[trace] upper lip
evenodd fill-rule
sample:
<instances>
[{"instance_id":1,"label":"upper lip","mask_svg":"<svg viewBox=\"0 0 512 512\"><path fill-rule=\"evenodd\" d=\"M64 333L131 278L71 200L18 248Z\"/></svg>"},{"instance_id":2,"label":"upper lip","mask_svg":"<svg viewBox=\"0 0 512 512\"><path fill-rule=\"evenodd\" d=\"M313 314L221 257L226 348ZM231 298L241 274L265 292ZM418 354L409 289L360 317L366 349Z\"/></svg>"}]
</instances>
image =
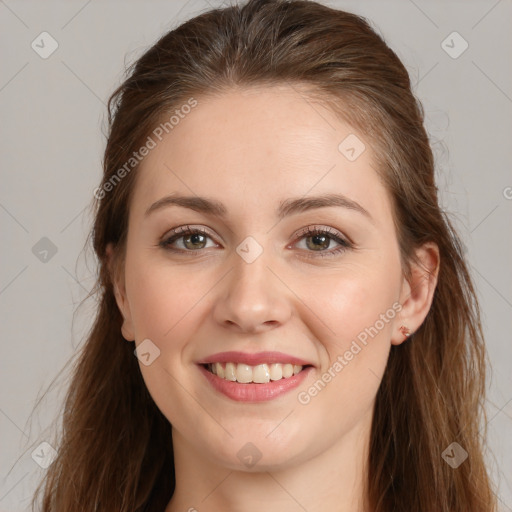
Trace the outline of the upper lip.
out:
<instances>
[{"instance_id":1,"label":"upper lip","mask_svg":"<svg viewBox=\"0 0 512 512\"><path fill-rule=\"evenodd\" d=\"M280 352L270 351L251 353L236 351L228 351L226 352L216 353L197 362L198 364L219 363L228 363L226 362L240 363L252 366L267 363L275 363L300 365L303 366L311 365L313 364L300 358Z\"/></svg>"}]
</instances>

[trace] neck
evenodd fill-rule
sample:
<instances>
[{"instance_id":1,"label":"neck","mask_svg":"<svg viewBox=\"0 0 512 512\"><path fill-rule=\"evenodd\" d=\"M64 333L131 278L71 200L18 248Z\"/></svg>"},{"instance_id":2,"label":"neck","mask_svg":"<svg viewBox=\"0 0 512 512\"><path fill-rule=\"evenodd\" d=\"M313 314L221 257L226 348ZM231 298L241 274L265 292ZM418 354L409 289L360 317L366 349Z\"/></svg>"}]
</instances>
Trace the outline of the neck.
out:
<instances>
[{"instance_id":1,"label":"neck","mask_svg":"<svg viewBox=\"0 0 512 512\"><path fill-rule=\"evenodd\" d=\"M259 512L263 509L267 512L294 512L301 510L312 512L328 511L345 512L364 512L364 483L371 422L366 417L364 429L360 423L335 443L328 446L314 457L285 469L278 467L274 470L258 472L254 470L249 471L233 470L217 464L197 451L181 434L173 429L173 441L176 481L175 493L164 512L205 511L211 512L232 511Z\"/></svg>"}]
</instances>

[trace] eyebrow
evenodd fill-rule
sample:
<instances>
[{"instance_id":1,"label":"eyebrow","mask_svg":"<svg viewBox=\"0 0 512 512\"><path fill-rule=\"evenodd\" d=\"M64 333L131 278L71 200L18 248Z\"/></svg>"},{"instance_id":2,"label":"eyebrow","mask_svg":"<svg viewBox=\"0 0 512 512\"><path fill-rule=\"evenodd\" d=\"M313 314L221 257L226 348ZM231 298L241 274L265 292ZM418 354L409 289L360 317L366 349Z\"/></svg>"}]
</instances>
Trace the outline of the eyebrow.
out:
<instances>
[{"instance_id":1,"label":"eyebrow","mask_svg":"<svg viewBox=\"0 0 512 512\"><path fill-rule=\"evenodd\" d=\"M341 194L326 194L317 196L306 196L298 198L292 198L282 201L277 210L277 214L278 219L283 219L284 217L310 210L327 207L341 207L361 213L370 220L372 220L370 213L362 206L357 202ZM227 217L227 210L223 203L213 199L199 196L186 196L178 194L173 194L161 198L152 204L145 212L145 217L156 211L171 206L178 206L222 218Z\"/></svg>"}]
</instances>

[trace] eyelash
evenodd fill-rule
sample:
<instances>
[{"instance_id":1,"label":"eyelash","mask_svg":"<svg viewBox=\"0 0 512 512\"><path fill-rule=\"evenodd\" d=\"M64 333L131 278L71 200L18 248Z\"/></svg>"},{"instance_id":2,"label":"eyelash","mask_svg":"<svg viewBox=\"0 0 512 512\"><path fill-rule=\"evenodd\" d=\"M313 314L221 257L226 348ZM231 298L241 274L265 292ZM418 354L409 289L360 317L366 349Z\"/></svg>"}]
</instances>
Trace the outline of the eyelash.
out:
<instances>
[{"instance_id":1,"label":"eyelash","mask_svg":"<svg viewBox=\"0 0 512 512\"><path fill-rule=\"evenodd\" d=\"M319 257L332 257L344 252L349 249L353 248L353 244L349 241L343 238L335 231L330 228L319 228L315 226L310 226L300 231L294 243L303 239L319 235L327 235L332 240L340 244L337 248L326 251L305 251L315 253L314 255L307 255L306 257L316 258ZM203 228L192 228L187 225L178 228L174 230L172 235L161 241L158 245L164 249L175 253L188 254L193 254L202 250L190 250L176 249L171 247L172 243L188 235L201 234L209 238L213 238L207 230Z\"/></svg>"}]
</instances>

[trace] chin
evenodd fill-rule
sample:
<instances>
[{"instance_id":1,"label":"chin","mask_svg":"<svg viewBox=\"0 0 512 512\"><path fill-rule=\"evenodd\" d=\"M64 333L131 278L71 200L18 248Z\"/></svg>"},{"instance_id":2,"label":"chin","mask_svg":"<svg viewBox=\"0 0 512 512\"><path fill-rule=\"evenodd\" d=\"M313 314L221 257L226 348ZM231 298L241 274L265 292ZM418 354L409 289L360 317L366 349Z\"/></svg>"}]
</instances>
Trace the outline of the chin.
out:
<instances>
[{"instance_id":1,"label":"chin","mask_svg":"<svg viewBox=\"0 0 512 512\"><path fill-rule=\"evenodd\" d=\"M308 446L309 451L312 446L312 442L307 443L306 441L291 439L288 432L281 431L281 435L274 437L268 435L271 429L259 432L244 432L242 428L239 435L228 437L221 448L211 446L206 448L211 454L211 458L221 465L232 470L254 472L284 470L294 466L302 460L308 459L303 446Z\"/></svg>"}]
</instances>

